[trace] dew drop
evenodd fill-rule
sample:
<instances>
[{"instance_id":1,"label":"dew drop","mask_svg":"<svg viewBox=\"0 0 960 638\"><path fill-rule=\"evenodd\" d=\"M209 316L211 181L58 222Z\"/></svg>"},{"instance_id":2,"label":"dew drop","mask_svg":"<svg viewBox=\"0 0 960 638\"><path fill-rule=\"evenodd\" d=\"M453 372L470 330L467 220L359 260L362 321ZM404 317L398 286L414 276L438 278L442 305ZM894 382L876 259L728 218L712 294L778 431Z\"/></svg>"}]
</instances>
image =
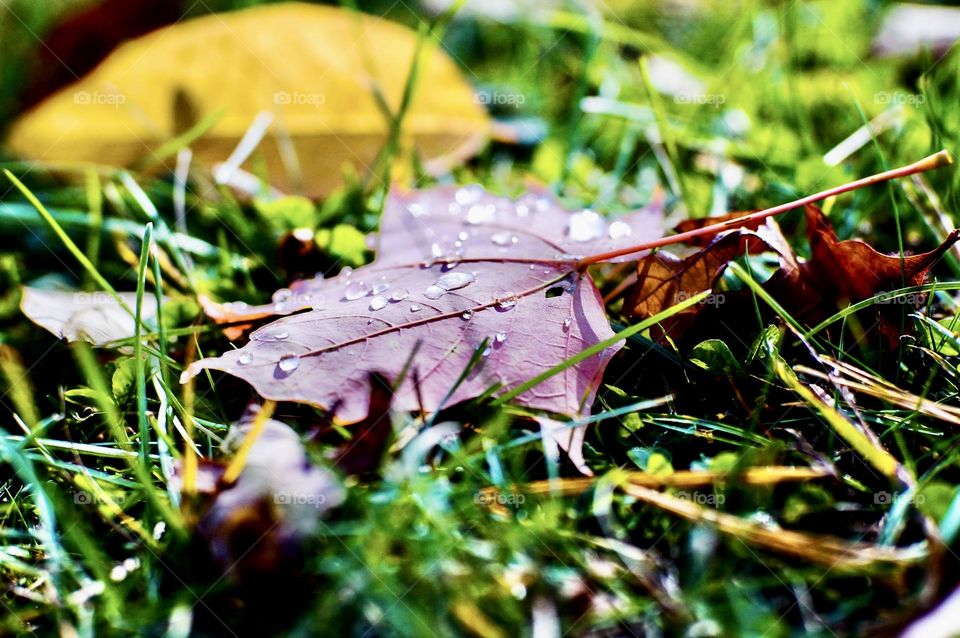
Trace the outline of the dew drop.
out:
<instances>
[{"instance_id":1,"label":"dew drop","mask_svg":"<svg viewBox=\"0 0 960 638\"><path fill-rule=\"evenodd\" d=\"M346 300L350 301L362 298L370 292L370 287L362 281L358 281L354 282L350 282L345 289L344 296Z\"/></svg>"},{"instance_id":2,"label":"dew drop","mask_svg":"<svg viewBox=\"0 0 960 638\"><path fill-rule=\"evenodd\" d=\"M278 302L273 305L273 311L278 314L286 312L286 306L285 302Z\"/></svg>"},{"instance_id":3,"label":"dew drop","mask_svg":"<svg viewBox=\"0 0 960 638\"><path fill-rule=\"evenodd\" d=\"M406 299L409 295L408 289L405 288L394 291L389 298L390 302L398 302Z\"/></svg>"},{"instance_id":4,"label":"dew drop","mask_svg":"<svg viewBox=\"0 0 960 638\"><path fill-rule=\"evenodd\" d=\"M488 345L483 351L480 355L484 357L489 357L492 352L492 347Z\"/></svg>"},{"instance_id":5,"label":"dew drop","mask_svg":"<svg viewBox=\"0 0 960 638\"><path fill-rule=\"evenodd\" d=\"M437 287L446 292L466 287L475 281L475 277L472 273L466 272L451 272L442 275L432 287Z\"/></svg>"},{"instance_id":6,"label":"dew drop","mask_svg":"<svg viewBox=\"0 0 960 638\"><path fill-rule=\"evenodd\" d=\"M466 231L462 231L458 233L458 240L462 242L466 241L470 238L470 234Z\"/></svg>"},{"instance_id":7,"label":"dew drop","mask_svg":"<svg viewBox=\"0 0 960 638\"><path fill-rule=\"evenodd\" d=\"M586 209L571 216L568 226L568 234L573 241L582 242L590 241L601 237L605 234L606 228L605 222L601 216L592 210Z\"/></svg>"},{"instance_id":8,"label":"dew drop","mask_svg":"<svg viewBox=\"0 0 960 638\"><path fill-rule=\"evenodd\" d=\"M353 271L353 268L349 266L346 266L341 269L339 276L346 278L348 278L352 275Z\"/></svg>"},{"instance_id":9,"label":"dew drop","mask_svg":"<svg viewBox=\"0 0 960 638\"><path fill-rule=\"evenodd\" d=\"M491 242L499 246L507 246L518 243L518 237L508 231L496 232L491 237Z\"/></svg>"},{"instance_id":10,"label":"dew drop","mask_svg":"<svg viewBox=\"0 0 960 638\"><path fill-rule=\"evenodd\" d=\"M613 221L608 228L608 234L611 239L620 239L632 235L633 231L632 227L624 221Z\"/></svg>"},{"instance_id":11,"label":"dew drop","mask_svg":"<svg viewBox=\"0 0 960 638\"><path fill-rule=\"evenodd\" d=\"M443 256L444 252L443 248L438 242L433 242L430 249L430 254L433 259L437 259Z\"/></svg>"},{"instance_id":12,"label":"dew drop","mask_svg":"<svg viewBox=\"0 0 960 638\"><path fill-rule=\"evenodd\" d=\"M261 341L276 342L283 341L289 338L289 333L283 329L278 331L266 333L261 336L257 339Z\"/></svg>"},{"instance_id":13,"label":"dew drop","mask_svg":"<svg viewBox=\"0 0 960 638\"><path fill-rule=\"evenodd\" d=\"M412 304L410 307L410 312L415 313L415 312L419 312L422 308L422 306L418 304Z\"/></svg>"},{"instance_id":14,"label":"dew drop","mask_svg":"<svg viewBox=\"0 0 960 638\"><path fill-rule=\"evenodd\" d=\"M530 213L529 207L525 204L517 204L515 208L516 215L519 217L524 218L528 217Z\"/></svg>"},{"instance_id":15,"label":"dew drop","mask_svg":"<svg viewBox=\"0 0 960 638\"><path fill-rule=\"evenodd\" d=\"M461 314L461 318L464 320L469 320L474 316L474 312L472 309L468 309Z\"/></svg>"},{"instance_id":16,"label":"dew drop","mask_svg":"<svg viewBox=\"0 0 960 638\"><path fill-rule=\"evenodd\" d=\"M564 331L568 331L570 328L572 324L572 319L568 317L564 319L563 323L563 327Z\"/></svg>"},{"instance_id":17,"label":"dew drop","mask_svg":"<svg viewBox=\"0 0 960 638\"><path fill-rule=\"evenodd\" d=\"M381 276L375 280L373 284L372 289L373 294L379 294L387 290L390 286L386 276Z\"/></svg>"},{"instance_id":18,"label":"dew drop","mask_svg":"<svg viewBox=\"0 0 960 638\"><path fill-rule=\"evenodd\" d=\"M481 205L477 204L470 207L467 213L466 222L473 225L492 223L496 217L496 206L492 204Z\"/></svg>"},{"instance_id":19,"label":"dew drop","mask_svg":"<svg viewBox=\"0 0 960 638\"><path fill-rule=\"evenodd\" d=\"M443 263L441 267L443 271L449 271L455 269L461 262L457 259L452 259Z\"/></svg>"},{"instance_id":20,"label":"dew drop","mask_svg":"<svg viewBox=\"0 0 960 638\"><path fill-rule=\"evenodd\" d=\"M311 295L309 302L312 310L322 310L325 306L325 301L326 299L324 295L320 294L316 295Z\"/></svg>"},{"instance_id":21,"label":"dew drop","mask_svg":"<svg viewBox=\"0 0 960 638\"><path fill-rule=\"evenodd\" d=\"M515 296L510 296L512 297L502 298L497 300L496 305L497 309L502 310L509 310L515 307L517 303L517 300Z\"/></svg>"},{"instance_id":22,"label":"dew drop","mask_svg":"<svg viewBox=\"0 0 960 638\"><path fill-rule=\"evenodd\" d=\"M239 355L237 360L238 364L242 366L248 365L252 362L253 358L250 353L243 353Z\"/></svg>"},{"instance_id":23,"label":"dew drop","mask_svg":"<svg viewBox=\"0 0 960 638\"><path fill-rule=\"evenodd\" d=\"M495 343L501 344L505 342L508 336L505 331L497 331L495 335Z\"/></svg>"},{"instance_id":24,"label":"dew drop","mask_svg":"<svg viewBox=\"0 0 960 638\"><path fill-rule=\"evenodd\" d=\"M280 370L287 373L295 371L300 366L300 359L299 355L293 353L289 353L283 355L279 360L277 365Z\"/></svg>"},{"instance_id":25,"label":"dew drop","mask_svg":"<svg viewBox=\"0 0 960 638\"><path fill-rule=\"evenodd\" d=\"M474 204L479 201L483 194L483 188L478 184L472 184L463 187L457 190L454 196L456 202L461 205L469 205Z\"/></svg>"},{"instance_id":26,"label":"dew drop","mask_svg":"<svg viewBox=\"0 0 960 638\"><path fill-rule=\"evenodd\" d=\"M282 288L273 293L272 297L272 301L277 302L282 302L288 300L293 295L292 291L288 288Z\"/></svg>"},{"instance_id":27,"label":"dew drop","mask_svg":"<svg viewBox=\"0 0 960 638\"><path fill-rule=\"evenodd\" d=\"M385 307L388 303L388 298L378 295L371 299L369 307L370 311L376 311L381 309Z\"/></svg>"},{"instance_id":28,"label":"dew drop","mask_svg":"<svg viewBox=\"0 0 960 638\"><path fill-rule=\"evenodd\" d=\"M406 208L407 212L414 217L420 217L429 214L425 207L420 204L416 203L410 203Z\"/></svg>"}]
</instances>

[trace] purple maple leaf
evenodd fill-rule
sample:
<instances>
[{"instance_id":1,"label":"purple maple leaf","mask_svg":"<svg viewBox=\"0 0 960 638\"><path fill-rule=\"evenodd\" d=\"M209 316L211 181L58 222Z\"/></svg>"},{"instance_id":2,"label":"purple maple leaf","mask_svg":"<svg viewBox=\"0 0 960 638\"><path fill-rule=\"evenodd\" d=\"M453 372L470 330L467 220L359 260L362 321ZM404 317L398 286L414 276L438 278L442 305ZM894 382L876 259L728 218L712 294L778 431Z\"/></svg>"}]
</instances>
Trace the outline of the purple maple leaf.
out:
<instances>
[{"instance_id":1,"label":"purple maple leaf","mask_svg":"<svg viewBox=\"0 0 960 638\"><path fill-rule=\"evenodd\" d=\"M350 423L367 416L370 372L376 371L393 380L408 371L393 400L397 410L434 410L496 390L508 390L612 335L601 297L588 273L577 271L578 258L662 237L662 219L658 205L609 222L592 211L568 212L545 194L529 193L516 200L491 195L477 185L391 195L382 219L374 263L331 279L304 280L277 294L272 306L243 308L220 306L219 312L233 322L273 315L287 315L253 332L245 347L194 363L184 374L187 379L205 368L221 370L248 381L265 399L308 403L335 410L337 418ZM520 405L573 416L589 408L605 366L618 348L618 344L557 374L515 398Z\"/></svg>"}]
</instances>

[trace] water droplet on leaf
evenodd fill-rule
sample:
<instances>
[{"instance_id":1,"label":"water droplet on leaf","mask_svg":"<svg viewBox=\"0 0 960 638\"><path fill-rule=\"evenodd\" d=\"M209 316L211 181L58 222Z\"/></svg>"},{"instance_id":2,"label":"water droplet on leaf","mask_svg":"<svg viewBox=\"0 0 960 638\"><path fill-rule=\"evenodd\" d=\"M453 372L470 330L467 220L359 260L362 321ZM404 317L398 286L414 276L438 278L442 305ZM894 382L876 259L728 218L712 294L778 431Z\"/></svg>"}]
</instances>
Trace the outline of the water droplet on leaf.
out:
<instances>
[{"instance_id":1,"label":"water droplet on leaf","mask_svg":"<svg viewBox=\"0 0 960 638\"><path fill-rule=\"evenodd\" d=\"M473 309L468 309L461 314L461 318L465 320L469 320L473 317L474 313Z\"/></svg>"},{"instance_id":2,"label":"water droplet on leaf","mask_svg":"<svg viewBox=\"0 0 960 638\"><path fill-rule=\"evenodd\" d=\"M370 311L375 311L379 310L383 308L387 305L388 301L385 297L378 295L371 299L369 307Z\"/></svg>"},{"instance_id":3,"label":"water droplet on leaf","mask_svg":"<svg viewBox=\"0 0 960 638\"><path fill-rule=\"evenodd\" d=\"M252 362L253 358L250 353L241 353L238 357L237 361L239 365L243 366L244 365L248 365Z\"/></svg>"},{"instance_id":4,"label":"water droplet on leaf","mask_svg":"<svg viewBox=\"0 0 960 638\"><path fill-rule=\"evenodd\" d=\"M295 371L300 366L300 359L299 355L293 353L289 353L283 355L278 362L278 368L282 371L288 373Z\"/></svg>"},{"instance_id":5,"label":"water droplet on leaf","mask_svg":"<svg viewBox=\"0 0 960 638\"><path fill-rule=\"evenodd\" d=\"M372 289L373 294L380 294L386 290L391 286L387 280L386 276L381 276L375 280Z\"/></svg>"},{"instance_id":6,"label":"water droplet on leaf","mask_svg":"<svg viewBox=\"0 0 960 638\"><path fill-rule=\"evenodd\" d=\"M507 246L518 243L518 237L507 231L501 231L503 232L498 232L491 236L491 242L499 246Z\"/></svg>"},{"instance_id":7,"label":"water droplet on leaf","mask_svg":"<svg viewBox=\"0 0 960 638\"><path fill-rule=\"evenodd\" d=\"M425 207L420 204L416 203L410 203L406 208L407 212L414 217L419 217L429 214Z\"/></svg>"},{"instance_id":8,"label":"water droplet on leaf","mask_svg":"<svg viewBox=\"0 0 960 638\"><path fill-rule=\"evenodd\" d=\"M482 197L484 190L479 184L472 184L460 188L455 193L454 198L457 203L463 205L468 205L476 203Z\"/></svg>"},{"instance_id":9,"label":"water droplet on leaf","mask_svg":"<svg viewBox=\"0 0 960 638\"><path fill-rule=\"evenodd\" d=\"M390 297L390 302L399 302L408 297L409 293L408 289L404 288L399 290L394 291Z\"/></svg>"},{"instance_id":10,"label":"water droplet on leaf","mask_svg":"<svg viewBox=\"0 0 960 638\"><path fill-rule=\"evenodd\" d=\"M367 295L370 291L370 287L363 281L350 282L345 289L344 294L345 299L349 301L359 299Z\"/></svg>"},{"instance_id":11,"label":"water droplet on leaf","mask_svg":"<svg viewBox=\"0 0 960 638\"><path fill-rule=\"evenodd\" d=\"M467 213L466 222L473 225L486 224L492 223L496 217L496 208L494 204L480 205L479 204L470 207Z\"/></svg>"},{"instance_id":12,"label":"water droplet on leaf","mask_svg":"<svg viewBox=\"0 0 960 638\"><path fill-rule=\"evenodd\" d=\"M601 216L592 210L586 209L571 216L568 227L568 234L573 241L582 242L590 241L601 237L605 234L606 228L605 222Z\"/></svg>"},{"instance_id":13,"label":"water droplet on leaf","mask_svg":"<svg viewBox=\"0 0 960 638\"><path fill-rule=\"evenodd\" d=\"M419 312L422 308L422 306L418 304L412 304L410 307L410 312L415 313L415 312Z\"/></svg>"},{"instance_id":14,"label":"water droplet on leaf","mask_svg":"<svg viewBox=\"0 0 960 638\"><path fill-rule=\"evenodd\" d=\"M499 344L506 341L508 334L504 331L497 331L495 335L495 342Z\"/></svg>"},{"instance_id":15,"label":"water droplet on leaf","mask_svg":"<svg viewBox=\"0 0 960 638\"><path fill-rule=\"evenodd\" d=\"M613 221L608 228L608 234L611 239L618 239L627 237L633 234L633 228L625 222L621 221Z\"/></svg>"},{"instance_id":16,"label":"water droplet on leaf","mask_svg":"<svg viewBox=\"0 0 960 638\"><path fill-rule=\"evenodd\" d=\"M475 281L475 277L472 273L464 272L451 272L441 276L434 285L445 291L450 291L463 288Z\"/></svg>"}]
</instances>

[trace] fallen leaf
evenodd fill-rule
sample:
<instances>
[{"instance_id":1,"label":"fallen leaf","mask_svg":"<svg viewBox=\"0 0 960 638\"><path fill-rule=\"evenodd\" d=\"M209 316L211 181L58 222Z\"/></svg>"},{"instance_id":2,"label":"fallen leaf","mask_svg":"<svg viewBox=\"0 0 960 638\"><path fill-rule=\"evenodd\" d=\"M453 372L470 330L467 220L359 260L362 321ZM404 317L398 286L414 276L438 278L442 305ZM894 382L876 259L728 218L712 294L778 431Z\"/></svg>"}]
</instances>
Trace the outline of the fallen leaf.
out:
<instances>
[{"instance_id":1,"label":"fallen leaf","mask_svg":"<svg viewBox=\"0 0 960 638\"><path fill-rule=\"evenodd\" d=\"M827 217L815 206L805 207L811 255L806 262L796 257L772 220L748 229L728 231L718 235L697 251L682 257L663 249L638 261L637 282L629 290L624 302L624 314L635 320L651 316L702 291L714 288L723 270L730 261L746 253L769 251L777 254L781 267L762 285L787 311L803 322L813 324L827 318L843 307L872 297L882 292L922 284L928 271L957 240L960 234L954 231L936 250L916 255L888 255L878 252L865 242L858 239L839 241ZM659 327L668 337L676 339L684 335L703 310L722 305L718 303L698 304L678 313ZM900 335L899 313L886 306L875 309L880 332L895 344ZM706 221L692 220L677 227L677 231L683 232L703 227ZM742 217L744 213L733 214L707 219L721 221ZM913 308L921 305L923 297L918 295L909 303ZM736 297L736 292L722 292L723 296Z\"/></svg>"},{"instance_id":2,"label":"fallen leaf","mask_svg":"<svg viewBox=\"0 0 960 638\"><path fill-rule=\"evenodd\" d=\"M179 3L168 0L106 0L72 11L43 36L42 46L36 47L37 60L33 72L28 79L30 84L24 95L25 106L32 106L48 95L91 70L119 44L124 41L177 21L181 16Z\"/></svg>"},{"instance_id":3,"label":"fallen leaf","mask_svg":"<svg viewBox=\"0 0 960 638\"><path fill-rule=\"evenodd\" d=\"M955 638L958 634L957 619L960 614L960 588L957 588L942 600L939 605L914 621L904 629L900 636L902 638Z\"/></svg>"},{"instance_id":4,"label":"fallen leaf","mask_svg":"<svg viewBox=\"0 0 960 638\"><path fill-rule=\"evenodd\" d=\"M637 267L637 283L630 288L624 301L624 314L635 320L641 320L654 315L703 291L715 288L719 278L729 262L743 255L776 250L783 263L793 266L792 255L775 222L769 219L760 224L754 224L752 229L728 231L716 236L700 250L683 257L667 250L660 250L639 260ZM676 338L684 334L703 309L704 304L697 304L677 313L658 326L657 335ZM684 232L705 226L701 219L692 224L683 223L677 226L677 231ZM742 215L737 213L716 218L705 218L705 221L732 219ZM721 292L713 301L718 302ZM705 303L711 305L709 297Z\"/></svg>"},{"instance_id":5,"label":"fallen leaf","mask_svg":"<svg viewBox=\"0 0 960 638\"><path fill-rule=\"evenodd\" d=\"M269 419L251 448L244 467L234 483L223 485L224 464L216 461L204 461L197 476L196 491L211 500L198 525L199 532L208 540L215 559L234 570L239 578L276 571L291 566L301 542L315 532L322 517L330 510L341 504L345 497L344 489L331 471L310 461L296 432L280 421ZM256 411L248 410L238 423L231 426L221 448L228 455L234 454L251 430Z\"/></svg>"},{"instance_id":6,"label":"fallen leaf","mask_svg":"<svg viewBox=\"0 0 960 638\"><path fill-rule=\"evenodd\" d=\"M936 58L943 57L960 37L960 8L938 5L928 5L897 3L886 15L877 34L872 43L873 53L881 57L906 56L919 54L928 51Z\"/></svg>"},{"instance_id":7,"label":"fallen leaf","mask_svg":"<svg viewBox=\"0 0 960 638\"><path fill-rule=\"evenodd\" d=\"M117 301L113 296L103 292L69 292L23 287L20 308L29 319L58 337L70 341L85 341L98 347L120 340L135 337L135 319ZM144 321L150 321L156 314L156 300L153 296L145 295L142 300L143 304L141 314ZM119 293L120 297L129 308L135 309L137 294L132 292Z\"/></svg>"},{"instance_id":8,"label":"fallen leaf","mask_svg":"<svg viewBox=\"0 0 960 638\"><path fill-rule=\"evenodd\" d=\"M348 475L359 475L376 471L394 434L391 416L392 389L389 381L378 374L371 374L370 383L371 393L368 414L353 430L355 436L334 451L333 461L337 468Z\"/></svg>"},{"instance_id":9,"label":"fallen leaf","mask_svg":"<svg viewBox=\"0 0 960 638\"><path fill-rule=\"evenodd\" d=\"M253 332L246 347L194 363L185 374L185 380L205 368L222 370L246 380L266 399L309 403L333 410L339 419L352 423L367 416L370 392L368 374L374 370L393 380L406 368L412 352L419 345L408 374L392 399L399 411L433 410L482 395L491 388L509 389L612 335L601 298L589 274L578 271L578 257L643 243L663 236L659 204L610 222L591 210L570 214L545 194L528 193L515 200L494 196L476 185L391 195L382 218L375 263L329 280L306 280L278 293L270 307L221 307L220 320L241 321L266 314L293 314ZM524 406L575 416L591 404L600 374L618 347L612 347L548 379L515 399Z\"/></svg>"},{"instance_id":10,"label":"fallen leaf","mask_svg":"<svg viewBox=\"0 0 960 638\"><path fill-rule=\"evenodd\" d=\"M305 194L319 196L340 185L343 166L350 163L363 173L372 165L388 137L389 123L376 100L371 86L377 86L394 114L399 107L417 44L417 34L405 26L343 8L293 3L281 3L196 18L166 27L119 46L86 77L53 94L15 122L8 138L10 149L23 157L129 165L142 158L151 159L153 150L190 126L221 111L222 115L205 135L191 145L195 157L213 166L228 159L254 121L270 123L278 139L269 139L259 145L271 184L287 191L294 184L282 154L282 138L289 136L295 150ZM421 60L418 86L403 124L404 148L412 142L423 155L427 172L442 172L472 155L486 143L491 121L454 62L428 38Z\"/></svg>"},{"instance_id":11,"label":"fallen leaf","mask_svg":"<svg viewBox=\"0 0 960 638\"><path fill-rule=\"evenodd\" d=\"M570 427L567 423L546 417L541 416L536 419L540 426L543 438L548 438L555 443L556 447L564 451L576 469L586 476L593 476L593 472L586 463L583 450L588 425Z\"/></svg>"},{"instance_id":12,"label":"fallen leaf","mask_svg":"<svg viewBox=\"0 0 960 638\"><path fill-rule=\"evenodd\" d=\"M816 206L807 206L805 210L807 223L807 233L811 251L810 259L793 268L782 268L765 285L768 291L792 313L806 323L815 323L828 317L847 305L867 299L879 293L904 287L922 285L929 270L960 237L960 232L954 230L938 248L929 252L915 255L886 255L877 251L864 241L856 239L840 241L833 230L827 217ZM900 311L887 307L877 307L876 312L880 330L894 346L900 335ZM923 295L917 295L911 300L905 299L906 306L915 308L922 305Z\"/></svg>"}]
</instances>

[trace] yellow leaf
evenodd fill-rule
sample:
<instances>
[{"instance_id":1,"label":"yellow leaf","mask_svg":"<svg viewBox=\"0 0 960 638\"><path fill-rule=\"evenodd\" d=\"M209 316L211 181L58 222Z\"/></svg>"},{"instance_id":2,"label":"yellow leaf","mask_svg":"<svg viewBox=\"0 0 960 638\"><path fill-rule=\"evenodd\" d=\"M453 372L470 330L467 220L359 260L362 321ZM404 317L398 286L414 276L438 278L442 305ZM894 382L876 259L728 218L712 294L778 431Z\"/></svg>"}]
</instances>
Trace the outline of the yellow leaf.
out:
<instances>
[{"instance_id":1,"label":"yellow leaf","mask_svg":"<svg viewBox=\"0 0 960 638\"><path fill-rule=\"evenodd\" d=\"M195 157L211 166L226 161L254 121L269 125L266 136L243 168L255 174L264 165L272 185L290 191L301 180L305 195L320 196L340 185L345 164L353 164L361 174L368 173L388 136L389 122L373 95L376 85L394 114L399 107L419 36L405 26L341 8L294 3L283 3L206 16L167 27L120 46L90 74L48 98L13 124L8 140L11 150L24 157L54 161L84 161L124 166L140 161L152 163L161 144L220 112L207 132L191 144ZM414 145L421 153L428 171L441 172L471 156L485 144L492 124L456 64L429 39L422 52L416 90L402 128L402 146ZM294 161L285 146L288 139L295 151Z\"/></svg>"}]
</instances>

